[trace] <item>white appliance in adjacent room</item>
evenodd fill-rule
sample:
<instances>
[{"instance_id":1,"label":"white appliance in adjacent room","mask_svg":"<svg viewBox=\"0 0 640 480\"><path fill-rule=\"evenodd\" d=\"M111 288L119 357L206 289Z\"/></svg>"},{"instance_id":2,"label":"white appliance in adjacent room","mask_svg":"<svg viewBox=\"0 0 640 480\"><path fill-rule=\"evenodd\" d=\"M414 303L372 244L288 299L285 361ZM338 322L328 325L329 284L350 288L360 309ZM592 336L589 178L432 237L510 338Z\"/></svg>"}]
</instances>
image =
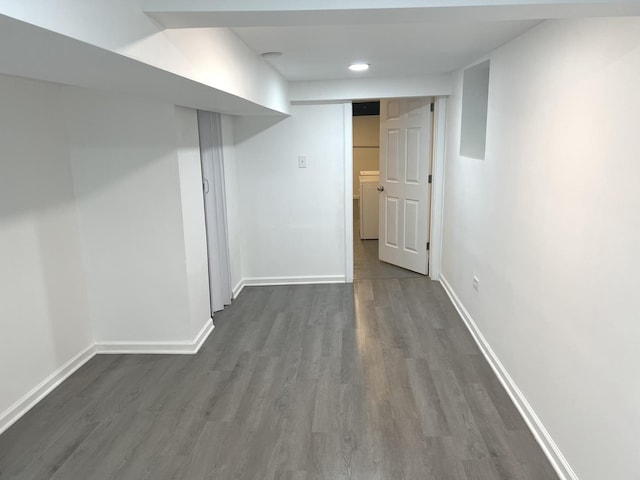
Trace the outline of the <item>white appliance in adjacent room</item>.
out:
<instances>
[{"instance_id":1,"label":"white appliance in adjacent room","mask_svg":"<svg viewBox=\"0 0 640 480\"><path fill-rule=\"evenodd\" d=\"M379 186L379 171L360 171L359 182L359 192L360 198L359 202L360 218L360 239L378 239L379 211L379 200L377 187Z\"/></svg>"}]
</instances>

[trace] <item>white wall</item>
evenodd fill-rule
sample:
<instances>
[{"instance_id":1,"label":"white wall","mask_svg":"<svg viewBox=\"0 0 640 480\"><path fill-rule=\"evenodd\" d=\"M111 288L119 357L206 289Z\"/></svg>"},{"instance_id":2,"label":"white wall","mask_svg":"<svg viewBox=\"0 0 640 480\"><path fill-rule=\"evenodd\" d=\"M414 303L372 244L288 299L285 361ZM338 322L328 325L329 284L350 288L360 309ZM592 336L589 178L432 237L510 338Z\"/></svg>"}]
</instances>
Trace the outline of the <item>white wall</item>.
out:
<instances>
[{"instance_id":1,"label":"white wall","mask_svg":"<svg viewBox=\"0 0 640 480\"><path fill-rule=\"evenodd\" d=\"M225 28L195 28L191 29L169 29L162 33L189 61L189 68L184 72L178 72L183 75L188 72L188 77L221 90L251 101L275 111L285 113L289 112L288 82L269 64L237 37L232 30ZM155 53L153 57L144 53L145 62L160 62L165 58L164 45L154 47ZM176 71L172 65L167 70Z\"/></svg>"},{"instance_id":2,"label":"white wall","mask_svg":"<svg viewBox=\"0 0 640 480\"><path fill-rule=\"evenodd\" d=\"M202 184L202 173L200 153L197 114L196 110L180 107L175 107L176 132L181 202L182 224L185 252L188 296L192 339L201 330L205 321L211 316L206 228Z\"/></svg>"},{"instance_id":3,"label":"white wall","mask_svg":"<svg viewBox=\"0 0 640 480\"><path fill-rule=\"evenodd\" d=\"M72 181L64 124L60 119L59 86L9 77L0 75L0 432L24 405L15 405L16 411L9 408L20 400L29 401L26 394L77 355L93 344Z\"/></svg>"},{"instance_id":4,"label":"white wall","mask_svg":"<svg viewBox=\"0 0 640 480\"><path fill-rule=\"evenodd\" d=\"M365 100L391 98L444 96L451 94L451 79L449 74L434 75L409 77L406 76L339 80L307 81L289 82L289 99L294 102L347 101L356 100Z\"/></svg>"},{"instance_id":5,"label":"white wall","mask_svg":"<svg viewBox=\"0 0 640 480\"><path fill-rule=\"evenodd\" d=\"M640 269L640 197L637 183L640 177L638 115L640 108L640 18L547 21L491 54L486 161L459 157L461 71L455 77L455 88L450 104L445 213L443 274L580 479L585 480L609 478L623 480L640 479L637 433L640 428L640 323L637 273ZM480 280L480 292L472 290L472 277L476 273Z\"/></svg>"},{"instance_id":6,"label":"white wall","mask_svg":"<svg viewBox=\"0 0 640 480\"><path fill-rule=\"evenodd\" d=\"M106 2L78 2L74 0L61 0L54 2L44 2L40 0L23 0L19 2L4 2L0 4L0 14L20 20L161 69L221 91L235 95L273 110L288 112L287 83L279 73L263 60L228 29L195 29L165 30L143 12L143 0L113 0ZM215 95L213 91L201 90L195 103L206 103L206 94ZM125 78L118 79L117 84L134 81ZM191 88L188 84L182 83L181 88ZM170 94L170 89L165 89L165 94Z\"/></svg>"},{"instance_id":7,"label":"white wall","mask_svg":"<svg viewBox=\"0 0 640 480\"><path fill-rule=\"evenodd\" d=\"M203 285L192 285L189 281L203 281L201 266L193 265L195 260L203 261L201 252L192 252L195 247L203 248L203 232L186 247L185 238L203 228L200 210L183 214L176 130L177 124L184 123L185 111L176 111L174 105L145 101L134 98L69 87L65 100L67 108L73 174L85 262L91 312L97 342L124 342L193 340L190 305L195 298L204 299ZM201 189L193 161L193 117L190 125L180 125L182 173L188 172L191 177L182 179L194 183L193 196ZM195 314L203 315L205 310L201 301ZM184 225L184 220L196 222L192 230ZM195 203L195 197L185 197L190 205ZM200 329L208 318L207 314L200 321Z\"/></svg>"},{"instance_id":8,"label":"white wall","mask_svg":"<svg viewBox=\"0 0 640 480\"><path fill-rule=\"evenodd\" d=\"M242 220L242 268L245 279L258 282L283 281L339 281L345 278L345 124L344 104L292 105L291 117L283 120L268 118L237 118L234 125L236 146L235 151L239 192L239 213ZM298 168L298 155L307 155L307 168Z\"/></svg>"},{"instance_id":9,"label":"white wall","mask_svg":"<svg viewBox=\"0 0 640 480\"><path fill-rule=\"evenodd\" d=\"M95 352L106 350L194 352L211 330L206 243L196 111L164 103L0 75L0 433Z\"/></svg>"},{"instance_id":10,"label":"white wall","mask_svg":"<svg viewBox=\"0 0 640 480\"><path fill-rule=\"evenodd\" d=\"M369 115L365 116L357 116L353 117L353 198L359 198L359 172L364 170L367 171L374 171L379 170L379 153L380 133L379 131L380 119L379 115Z\"/></svg>"}]
</instances>

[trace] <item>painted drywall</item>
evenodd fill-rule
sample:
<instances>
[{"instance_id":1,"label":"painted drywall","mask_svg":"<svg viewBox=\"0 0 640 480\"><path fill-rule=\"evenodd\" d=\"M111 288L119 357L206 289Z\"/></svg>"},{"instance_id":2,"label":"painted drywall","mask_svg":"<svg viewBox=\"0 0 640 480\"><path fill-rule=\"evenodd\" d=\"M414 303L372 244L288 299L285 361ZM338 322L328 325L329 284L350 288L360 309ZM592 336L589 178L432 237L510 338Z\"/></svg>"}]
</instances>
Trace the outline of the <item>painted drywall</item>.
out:
<instances>
[{"instance_id":1,"label":"painted drywall","mask_svg":"<svg viewBox=\"0 0 640 480\"><path fill-rule=\"evenodd\" d=\"M377 115L369 115L367 116L359 116L353 117L352 125L353 129L352 133L353 139L353 194L354 198L359 198L359 171L374 171L379 170L379 131L380 117Z\"/></svg>"},{"instance_id":2,"label":"painted drywall","mask_svg":"<svg viewBox=\"0 0 640 480\"><path fill-rule=\"evenodd\" d=\"M193 81L216 90L234 95L279 112L288 112L287 83L282 76L239 39L231 30L224 28L165 30L143 12L142 0L112 0L108 2L78 2L74 0L62 0L55 2L43 2L39 0L26 0L19 2L0 2L0 14L120 55ZM196 103L207 104L206 94L215 95L216 91L191 89ZM165 86L165 96L174 95L166 77L155 75ZM86 54L70 64L69 69L84 62L86 58L101 54L93 51L91 55ZM135 81L124 76L114 82L113 90L120 83L128 84ZM55 57L57 51L52 51L43 61L50 56ZM95 78L95 85L87 86L98 87L99 78ZM14 45L12 49L19 49L21 45ZM62 48L55 43L52 48ZM106 59L110 64L114 60ZM119 91L124 90L120 84ZM189 85L182 83L183 88Z\"/></svg>"},{"instance_id":3,"label":"painted drywall","mask_svg":"<svg viewBox=\"0 0 640 480\"><path fill-rule=\"evenodd\" d=\"M417 97L444 96L451 94L451 79L449 74L434 75L413 77L404 76L376 78L357 78L345 80L303 81L289 83L289 99L293 102L306 102L366 100L388 98Z\"/></svg>"},{"instance_id":4,"label":"painted drywall","mask_svg":"<svg viewBox=\"0 0 640 480\"><path fill-rule=\"evenodd\" d=\"M176 46L189 62L189 77L199 82L248 100L275 111L285 113L289 112L288 83L279 73L252 50L229 29L223 28L198 28L194 29L183 29L167 30L163 33L172 45ZM164 57L164 52L162 44L155 51L153 58L145 55L145 61L161 62Z\"/></svg>"},{"instance_id":5,"label":"painted drywall","mask_svg":"<svg viewBox=\"0 0 640 480\"><path fill-rule=\"evenodd\" d=\"M183 218L180 172L180 162L184 168L188 162L192 182L196 181L193 152L193 124L181 127L181 162L178 158L176 125L180 119L173 105L147 101L125 96L67 87L65 98L71 159L88 287L90 307L96 342L161 342L194 340L190 314L190 287L196 288L187 281L187 262L191 268L189 281L201 277L193 263L192 248L185 248L185 234L192 233L192 229L184 226L183 220L198 217L200 212L192 212ZM201 237L188 246L203 245ZM210 315L201 319L201 326Z\"/></svg>"},{"instance_id":6,"label":"painted drywall","mask_svg":"<svg viewBox=\"0 0 640 480\"><path fill-rule=\"evenodd\" d=\"M486 152L484 162L459 156L462 72L455 74L455 88L448 108L448 140L446 172L443 273L458 296L580 480L611 478L629 480L640 478L640 466L637 455L637 433L640 426L640 349L640 324L637 320L640 303L636 290L640 259L640 199L638 192L640 137L637 131L637 113L640 109L640 17L546 22L490 54L491 65ZM472 287L472 275L480 278L479 293Z\"/></svg>"},{"instance_id":7,"label":"painted drywall","mask_svg":"<svg viewBox=\"0 0 640 480\"><path fill-rule=\"evenodd\" d=\"M208 264L206 228L202 186L202 175L197 118L196 110L180 107L175 107L175 129L177 136L177 149L181 200L182 226L185 254L191 338L195 338L206 320L211 317Z\"/></svg>"},{"instance_id":8,"label":"painted drywall","mask_svg":"<svg viewBox=\"0 0 640 480\"><path fill-rule=\"evenodd\" d=\"M196 81L104 49L4 16L0 15L0 73L58 83L134 95L167 103L202 109L248 115L274 114L272 110L251 101L205 85Z\"/></svg>"},{"instance_id":9,"label":"painted drywall","mask_svg":"<svg viewBox=\"0 0 640 480\"><path fill-rule=\"evenodd\" d=\"M354 116L352 120L353 131L352 129L353 146L354 148L361 147L379 147L379 131L380 119L379 115L365 115L363 116Z\"/></svg>"},{"instance_id":10,"label":"painted drywall","mask_svg":"<svg viewBox=\"0 0 640 480\"><path fill-rule=\"evenodd\" d=\"M0 433L97 351L117 350L194 353L213 328L210 319L206 244L196 111L130 97L0 75L0 317L2 321L0 351Z\"/></svg>"},{"instance_id":11,"label":"painted drywall","mask_svg":"<svg viewBox=\"0 0 640 480\"><path fill-rule=\"evenodd\" d=\"M64 123L60 121L61 104L59 100L60 86L4 76L0 76L0 380L0 431L16 412L10 408L44 380L93 344L74 195Z\"/></svg>"},{"instance_id":12,"label":"painted drywall","mask_svg":"<svg viewBox=\"0 0 640 480\"><path fill-rule=\"evenodd\" d=\"M239 192L239 216L242 222L242 268L244 278L262 281L281 279L286 282L311 280L339 280L345 277L345 169L345 125L344 104L336 104L302 105L292 106L291 116L283 120L259 118L237 117L234 124L235 142L235 155ZM298 168L298 158L301 154L307 156L307 168Z\"/></svg>"}]
</instances>

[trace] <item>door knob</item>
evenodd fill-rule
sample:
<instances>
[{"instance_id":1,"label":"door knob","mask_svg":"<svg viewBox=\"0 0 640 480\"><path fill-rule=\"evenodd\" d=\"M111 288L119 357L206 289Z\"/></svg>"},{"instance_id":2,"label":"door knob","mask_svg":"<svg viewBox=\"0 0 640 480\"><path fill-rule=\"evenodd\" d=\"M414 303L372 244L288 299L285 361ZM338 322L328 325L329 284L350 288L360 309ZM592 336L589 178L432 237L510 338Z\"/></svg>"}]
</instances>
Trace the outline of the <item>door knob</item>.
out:
<instances>
[{"instance_id":1,"label":"door knob","mask_svg":"<svg viewBox=\"0 0 640 480\"><path fill-rule=\"evenodd\" d=\"M378 191L380 192L384 191L384 186L380 185L377 188Z\"/></svg>"}]
</instances>

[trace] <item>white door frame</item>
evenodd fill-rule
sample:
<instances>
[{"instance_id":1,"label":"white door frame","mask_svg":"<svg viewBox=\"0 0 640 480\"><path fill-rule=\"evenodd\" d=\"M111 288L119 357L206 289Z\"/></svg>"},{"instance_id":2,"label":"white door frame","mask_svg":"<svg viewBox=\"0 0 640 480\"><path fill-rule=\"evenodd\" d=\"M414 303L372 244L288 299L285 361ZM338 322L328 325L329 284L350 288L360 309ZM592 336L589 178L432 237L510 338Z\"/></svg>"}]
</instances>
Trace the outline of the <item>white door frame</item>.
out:
<instances>
[{"instance_id":1,"label":"white door frame","mask_svg":"<svg viewBox=\"0 0 640 480\"><path fill-rule=\"evenodd\" d=\"M352 106L352 102L346 102L344 105L344 161L345 174L344 178L345 214L344 222L345 228L345 283L353 283L354 271L353 207L353 138L352 131L353 125Z\"/></svg>"},{"instance_id":2,"label":"white door frame","mask_svg":"<svg viewBox=\"0 0 640 480\"><path fill-rule=\"evenodd\" d=\"M441 272L443 237L444 200L445 178L446 138L446 121L447 97L435 97L434 102L435 103L433 121L434 121L433 148L432 174L431 203L430 246L429 271L429 276L432 280L439 281Z\"/></svg>"},{"instance_id":3,"label":"white door frame","mask_svg":"<svg viewBox=\"0 0 640 480\"><path fill-rule=\"evenodd\" d=\"M434 97L434 123L432 184L430 238L429 277L433 280L439 281L441 272L443 218L444 202L446 137L446 119L447 97ZM344 102L344 159L344 169L345 255L345 283L353 283L354 267L353 210L353 160L352 117L352 102Z\"/></svg>"},{"instance_id":4,"label":"white door frame","mask_svg":"<svg viewBox=\"0 0 640 480\"><path fill-rule=\"evenodd\" d=\"M380 144L379 167L380 172L379 187L382 192L377 195L379 207L379 227L378 260L427 276L428 271L431 188L430 182L433 154L432 144L433 130L433 97L409 98L380 100Z\"/></svg>"}]
</instances>

